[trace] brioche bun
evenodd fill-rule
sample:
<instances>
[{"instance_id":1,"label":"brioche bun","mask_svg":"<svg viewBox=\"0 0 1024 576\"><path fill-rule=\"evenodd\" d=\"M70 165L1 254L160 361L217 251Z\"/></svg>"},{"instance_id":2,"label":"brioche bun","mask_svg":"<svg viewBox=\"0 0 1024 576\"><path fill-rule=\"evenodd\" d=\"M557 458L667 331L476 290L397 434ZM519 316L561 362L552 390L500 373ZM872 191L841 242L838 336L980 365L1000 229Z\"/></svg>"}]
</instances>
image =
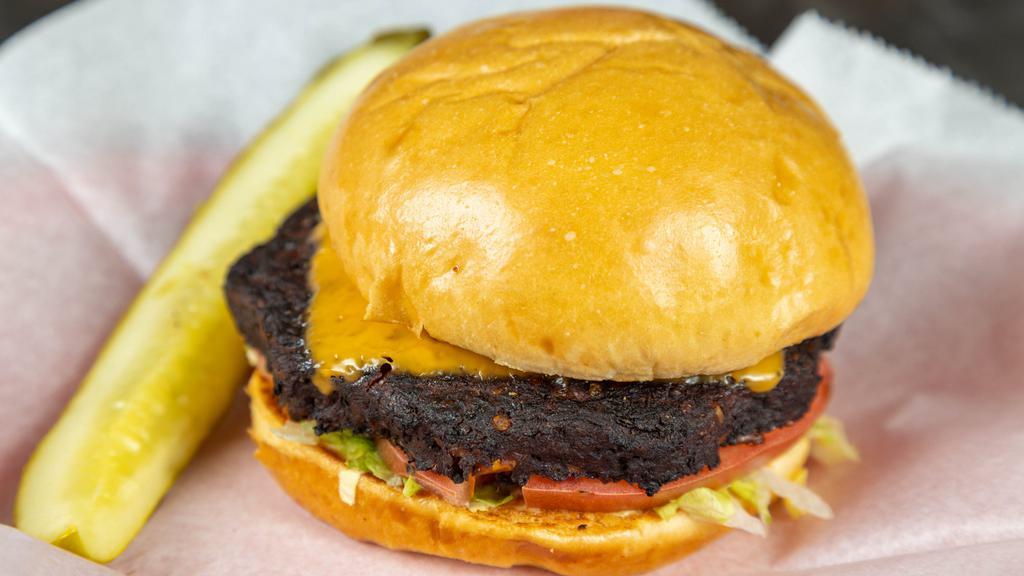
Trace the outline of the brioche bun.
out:
<instances>
[{"instance_id":1,"label":"brioche bun","mask_svg":"<svg viewBox=\"0 0 1024 576\"><path fill-rule=\"evenodd\" d=\"M487 511L473 512L426 493L410 497L370 475L360 477L354 506L345 504L338 495L338 471L344 468L342 461L323 449L283 439L271 432L285 423L286 417L274 400L271 381L256 370L248 383L252 423L250 434L257 444L256 456L291 497L318 518L356 539L371 542L393 549L413 551L475 563L504 567L526 565L541 567L560 574L632 574L649 570L680 558L728 530L718 525L699 522L682 513L664 521L652 511L631 514L554 511L532 511L521 506L507 505ZM804 465L809 451L808 440L802 439L766 467L787 477Z\"/></svg>"},{"instance_id":2,"label":"brioche bun","mask_svg":"<svg viewBox=\"0 0 1024 576\"><path fill-rule=\"evenodd\" d=\"M756 56L678 22L631 9L589 8L517 14L470 24L425 43L371 84L335 136L318 183L321 211L340 259L368 302L367 319L398 322L516 369L588 379L639 380L724 372L745 367L778 350L833 328L852 311L867 289L873 266L872 232L862 187L834 129L815 103Z\"/></svg>"}]
</instances>

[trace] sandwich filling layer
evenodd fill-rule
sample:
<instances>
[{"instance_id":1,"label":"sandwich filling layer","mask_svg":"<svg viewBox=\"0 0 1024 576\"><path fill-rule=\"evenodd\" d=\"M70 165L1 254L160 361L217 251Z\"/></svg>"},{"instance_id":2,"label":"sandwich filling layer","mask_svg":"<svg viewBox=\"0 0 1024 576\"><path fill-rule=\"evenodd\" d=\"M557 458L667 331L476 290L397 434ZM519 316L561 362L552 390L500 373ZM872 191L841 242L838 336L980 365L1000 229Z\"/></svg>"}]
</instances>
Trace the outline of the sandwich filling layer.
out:
<instances>
[{"instance_id":1,"label":"sandwich filling layer","mask_svg":"<svg viewBox=\"0 0 1024 576\"><path fill-rule=\"evenodd\" d=\"M430 362L417 364L399 355L415 335L398 333L406 328L388 324L369 329L393 335L394 349L324 353L315 345L334 333L312 306L318 296L316 275L311 273L323 240L317 232L320 218L313 201L293 213L274 237L239 260L230 271L226 287L229 306L249 346L258 351L273 382L277 402L294 422L313 421L318 435L344 431L364 435L399 450L411 470L428 471L458 485L484 470L492 471L496 483L519 487L536 477L556 481L582 477L608 483L625 481L652 496L666 484L719 466L721 447L760 443L766 434L795 422L807 412L818 391L820 354L832 346L834 331L784 349L776 361L782 376L768 385L756 384L772 367L723 375L699 375L655 382L602 382L509 371L483 358L432 340L433 350L455 349L445 369L430 371ZM336 283L333 298L359 298ZM345 310L359 308L342 302L336 305Z\"/></svg>"}]
</instances>

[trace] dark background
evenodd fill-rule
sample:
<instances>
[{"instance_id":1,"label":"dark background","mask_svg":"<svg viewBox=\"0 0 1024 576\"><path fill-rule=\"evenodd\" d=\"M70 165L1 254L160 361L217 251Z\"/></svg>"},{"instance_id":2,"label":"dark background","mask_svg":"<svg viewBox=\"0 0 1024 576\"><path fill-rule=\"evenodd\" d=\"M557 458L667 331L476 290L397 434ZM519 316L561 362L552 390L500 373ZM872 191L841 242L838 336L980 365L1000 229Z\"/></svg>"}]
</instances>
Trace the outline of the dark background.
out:
<instances>
[{"instance_id":1,"label":"dark background","mask_svg":"<svg viewBox=\"0 0 1024 576\"><path fill-rule=\"evenodd\" d=\"M961 77L975 80L1020 105L1024 105L1024 1L1016 0L716 0L719 7L765 44L770 45L796 15L812 9L827 17L870 32L894 45L908 49L933 63L948 67ZM42 16L66 4L70 0L0 0L0 41Z\"/></svg>"}]
</instances>

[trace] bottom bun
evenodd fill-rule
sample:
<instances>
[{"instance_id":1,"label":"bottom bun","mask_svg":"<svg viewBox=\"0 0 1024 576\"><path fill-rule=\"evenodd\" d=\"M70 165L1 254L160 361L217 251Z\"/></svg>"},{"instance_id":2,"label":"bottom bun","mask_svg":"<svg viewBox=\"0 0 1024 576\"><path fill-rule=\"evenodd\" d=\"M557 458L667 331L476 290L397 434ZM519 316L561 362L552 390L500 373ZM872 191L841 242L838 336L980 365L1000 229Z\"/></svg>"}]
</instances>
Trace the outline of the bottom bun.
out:
<instances>
[{"instance_id":1,"label":"bottom bun","mask_svg":"<svg viewBox=\"0 0 1024 576\"><path fill-rule=\"evenodd\" d=\"M353 538L393 548L499 567L526 565L539 567L561 574L633 574L650 570L686 555L729 529L694 520L682 512L664 521L652 511L620 513L596 513L529 509L514 504L477 512L455 506L424 492L412 497L366 473L359 479L354 506L346 504L339 498L338 473L345 468L342 461L324 449L280 438L271 431L285 424L286 418L274 399L271 382L257 371L251 378L247 389L251 399L252 426L250 434L257 444L256 455L290 496L314 515ZM808 440L802 439L766 467L787 478L805 464L809 449Z\"/></svg>"}]
</instances>

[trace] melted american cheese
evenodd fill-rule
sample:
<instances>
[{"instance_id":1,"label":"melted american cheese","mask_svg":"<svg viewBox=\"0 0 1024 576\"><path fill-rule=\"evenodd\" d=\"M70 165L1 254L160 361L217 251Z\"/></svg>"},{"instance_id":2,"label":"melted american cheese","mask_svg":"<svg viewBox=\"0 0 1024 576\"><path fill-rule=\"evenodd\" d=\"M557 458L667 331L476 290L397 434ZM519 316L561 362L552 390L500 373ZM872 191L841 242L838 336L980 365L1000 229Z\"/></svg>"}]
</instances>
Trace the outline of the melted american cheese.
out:
<instances>
[{"instance_id":1,"label":"melted american cheese","mask_svg":"<svg viewBox=\"0 0 1024 576\"><path fill-rule=\"evenodd\" d=\"M455 346L435 340L424 334L418 335L404 325L364 320L366 301L344 271L336 254L325 237L311 261L310 279L313 296L308 308L306 340L316 367L314 382L323 393L331 391L330 376L339 376L351 379L358 377L366 370L388 362L396 370L417 375L443 373L475 374L484 377L510 376L514 370L497 364L485 357Z\"/></svg>"},{"instance_id":2,"label":"melted american cheese","mask_svg":"<svg viewBox=\"0 0 1024 576\"><path fill-rule=\"evenodd\" d=\"M397 371L418 375L446 373L473 374L482 377L506 377L518 372L475 353L431 338L427 334L418 335L404 325L365 320L366 301L344 271L339 259L326 238L322 238L310 265L310 283L313 295L308 308L306 341L316 368L314 383L325 395L332 390L330 378L336 376L352 379L358 378L364 371L388 363ZM747 368L730 373L735 381L746 384L753 392L768 392L782 379L785 355L780 351Z\"/></svg>"},{"instance_id":3,"label":"melted american cheese","mask_svg":"<svg viewBox=\"0 0 1024 576\"><path fill-rule=\"evenodd\" d=\"M758 393L769 392L777 385L784 375L784 352L780 351L766 357L756 364L750 367L732 372L731 375L733 379L744 384L752 391Z\"/></svg>"}]
</instances>

